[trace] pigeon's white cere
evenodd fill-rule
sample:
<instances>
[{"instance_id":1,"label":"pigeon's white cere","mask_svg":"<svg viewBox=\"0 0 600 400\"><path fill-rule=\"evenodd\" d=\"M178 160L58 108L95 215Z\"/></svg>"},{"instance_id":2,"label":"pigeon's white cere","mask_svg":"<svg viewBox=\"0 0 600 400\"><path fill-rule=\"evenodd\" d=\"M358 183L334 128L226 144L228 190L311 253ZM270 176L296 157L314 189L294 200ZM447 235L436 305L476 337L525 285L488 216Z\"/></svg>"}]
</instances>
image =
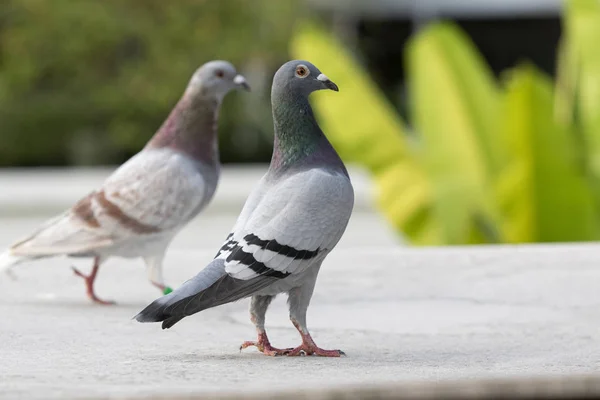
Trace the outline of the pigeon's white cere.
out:
<instances>
[{"instance_id":1,"label":"pigeon's white cere","mask_svg":"<svg viewBox=\"0 0 600 400\"><path fill-rule=\"evenodd\" d=\"M317 80L324 82L326 82L330 80L325 74L322 73L317 76Z\"/></svg>"},{"instance_id":2,"label":"pigeon's white cere","mask_svg":"<svg viewBox=\"0 0 600 400\"><path fill-rule=\"evenodd\" d=\"M235 84L240 85L246 83L246 79L241 75L239 75L239 74L235 76L234 81Z\"/></svg>"}]
</instances>

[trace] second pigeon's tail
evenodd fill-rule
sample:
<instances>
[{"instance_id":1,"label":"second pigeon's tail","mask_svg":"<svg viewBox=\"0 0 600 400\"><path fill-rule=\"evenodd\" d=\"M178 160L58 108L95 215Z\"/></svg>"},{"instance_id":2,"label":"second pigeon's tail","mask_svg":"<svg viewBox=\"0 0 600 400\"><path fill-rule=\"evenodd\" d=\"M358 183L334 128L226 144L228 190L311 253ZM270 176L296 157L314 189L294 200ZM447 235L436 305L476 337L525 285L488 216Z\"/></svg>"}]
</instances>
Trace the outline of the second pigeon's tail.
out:
<instances>
[{"instance_id":1,"label":"second pigeon's tail","mask_svg":"<svg viewBox=\"0 0 600 400\"><path fill-rule=\"evenodd\" d=\"M10 275L11 275L11 268L21 262L25 261L26 258L12 255L10 249L0 254L0 273L4 273Z\"/></svg>"},{"instance_id":2,"label":"second pigeon's tail","mask_svg":"<svg viewBox=\"0 0 600 400\"><path fill-rule=\"evenodd\" d=\"M185 317L204 310L241 299L250 296L255 292L271 284L276 278L262 276L248 280L242 280L233 278L226 273L223 259L215 259L194 278L187 281L180 287L169 294L157 299L133 318L140 322L162 322L162 329L168 329Z\"/></svg>"}]
</instances>

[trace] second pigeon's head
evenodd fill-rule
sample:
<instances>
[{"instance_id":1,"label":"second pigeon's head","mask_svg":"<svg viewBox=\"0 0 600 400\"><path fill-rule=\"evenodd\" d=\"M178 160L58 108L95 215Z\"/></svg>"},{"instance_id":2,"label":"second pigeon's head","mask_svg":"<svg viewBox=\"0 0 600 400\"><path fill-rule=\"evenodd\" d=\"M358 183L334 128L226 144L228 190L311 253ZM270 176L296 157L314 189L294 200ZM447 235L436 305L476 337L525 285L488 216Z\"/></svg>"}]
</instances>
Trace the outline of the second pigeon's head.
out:
<instances>
[{"instance_id":1,"label":"second pigeon's head","mask_svg":"<svg viewBox=\"0 0 600 400\"><path fill-rule=\"evenodd\" d=\"M192 77L186 91L195 94L193 95L213 96L221 100L229 92L236 89L243 89L249 91L250 87L243 76L238 74L234 66L230 63L226 61L217 60L206 63L196 70Z\"/></svg>"},{"instance_id":2,"label":"second pigeon's head","mask_svg":"<svg viewBox=\"0 0 600 400\"><path fill-rule=\"evenodd\" d=\"M287 92L294 92L308 97L310 93L319 90L327 89L335 91L339 91L338 86L333 82L315 66L310 62L303 60L294 60L283 64L275 74L273 82L273 91L282 89Z\"/></svg>"}]
</instances>

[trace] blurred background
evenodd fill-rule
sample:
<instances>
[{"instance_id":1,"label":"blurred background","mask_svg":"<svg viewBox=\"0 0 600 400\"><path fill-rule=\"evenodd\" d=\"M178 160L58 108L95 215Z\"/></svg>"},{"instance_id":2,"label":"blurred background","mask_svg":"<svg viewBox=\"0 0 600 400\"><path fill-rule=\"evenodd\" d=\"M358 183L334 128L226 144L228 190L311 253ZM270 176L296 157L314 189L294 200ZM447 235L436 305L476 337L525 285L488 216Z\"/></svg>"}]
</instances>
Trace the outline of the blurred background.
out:
<instances>
[{"instance_id":1,"label":"blurred background","mask_svg":"<svg viewBox=\"0 0 600 400\"><path fill-rule=\"evenodd\" d=\"M0 4L0 166L8 168L90 167L120 164L140 150L164 120L198 66L211 59L229 59L247 77L254 91L249 95L235 94L227 97L220 116L220 152L225 164L268 163L272 148L272 126L269 93L272 75L289 58L308 58L341 87L336 95L315 94L312 100L321 125L344 160L370 174L378 210L398 234L414 245L589 241L600 239L600 56L600 0L254 0L180 0L168 2L161 0L3 0Z\"/></svg>"}]
</instances>

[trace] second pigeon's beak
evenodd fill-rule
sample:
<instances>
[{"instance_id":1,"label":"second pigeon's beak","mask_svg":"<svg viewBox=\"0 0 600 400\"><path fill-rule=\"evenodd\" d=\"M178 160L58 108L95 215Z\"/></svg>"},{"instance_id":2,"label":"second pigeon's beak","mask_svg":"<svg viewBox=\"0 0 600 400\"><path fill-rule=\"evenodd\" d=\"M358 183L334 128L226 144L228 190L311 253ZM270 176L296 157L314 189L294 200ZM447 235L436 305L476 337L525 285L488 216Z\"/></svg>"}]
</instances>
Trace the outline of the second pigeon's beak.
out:
<instances>
[{"instance_id":1,"label":"second pigeon's beak","mask_svg":"<svg viewBox=\"0 0 600 400\"><path fill-rule=\"evenodd\" d=\"M316 79L322 82L325 88L338 92L339 90L338 86L333 82L325 75L321 73L322 74L318 75Z\"/></svg>"},{"instance_id":2,"label":"second pigeon's beak","mask_svg":"<svg viewBox=\"0 0 600 400\"><path fill-rule=\"evenodd\" d=\"M249 85L244 77L244 76L237 74L239 75L236 75L233 81L239 89L240 88L241 88L247 91L249 91L251 90Z\"/></svg>"}]
</instances>

